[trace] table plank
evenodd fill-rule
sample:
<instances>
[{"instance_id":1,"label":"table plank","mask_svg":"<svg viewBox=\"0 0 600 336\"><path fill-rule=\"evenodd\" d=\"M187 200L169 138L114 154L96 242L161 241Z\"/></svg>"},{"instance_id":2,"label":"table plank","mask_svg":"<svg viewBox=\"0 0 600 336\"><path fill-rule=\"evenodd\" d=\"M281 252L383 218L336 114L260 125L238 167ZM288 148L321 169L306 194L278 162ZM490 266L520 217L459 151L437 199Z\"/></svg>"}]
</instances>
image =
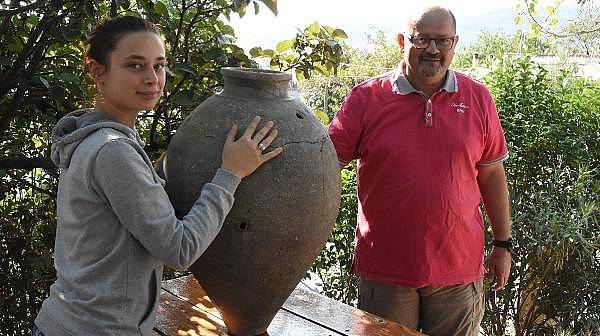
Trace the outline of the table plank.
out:
<instances>
[{"instance_id":1,"label":"table plank","mask_svg":"<svg viewBox=\"0 0 600 336\"><path fill-rule=\"evenodd\" d=\"M272 335L309 335L313 335L373 336L390 336L394 335L417 336L425 335L399 324L342 303L312 291L303 288L297 287L284 304L269 327L268 332ZM185 316L186 319L199 318L197 323L203 332L214 332L208 335L226 335L226 329L218 311L195 278L191 275L173 279L163 282L163 291L172 296L165 295L165 299L182 301L195 308L192 316L185 314L186 306L178 302L173 302L163 308L163 303L161 298L161 309L171 310L176 313L161 317L161 325L169 330L173 330L174 326L169 324L180 323L190 330L194 330L194 323L178 320L178 316ZM182 332L181 335L193 335ZM204 320L203 326L199 321ZM168 317L172 322L166 321Z\"/></svg>"},{"instance_id":2,"label":"table plank","mask_svg":"<svg viewBox=\"0 0 600 336\"><path fill-rule=\"evenodd\" d=\"M190 302L168 292L163 290L161 294L159 309L155 325L155 329L159 330L164 335L182 336L186 335L193 336L228 336L226 327L220 317L212 315L210 311L203 310L201 305L194 305Z\"/></svg>"},{"instance_id":3,"label":"table plank","mask_svg":"<svg viewBox=\"0 0 600 336\"><path fill-rule=\"evenodd\" d=\"M319 324L323 324L341 332L345 335L354 336L390 336L394 335L419 336L425 335L414 330L397 323L382 318L378 316L353 307L312 291L308 289L297 287L283 305L283 309L291 311L307 319Z\"/></svg>"},{"instance_id":4,"label":"table plank","mask_svg":"<svg viewBox=\"0 0 600 336\"><path fill-rule=\"evenodd\" d=\"M190 277L184 281L168 281L164 283L160 301L160 306L155 328L166 335L191 336L227 336L227 330L218 311L210 301L201 287L194 278ZM311 323L296 315L284 310L279 310L267 330L269 335L278 336L336 336L340 335L317 324Z\"/></svg>"}]
</instances>

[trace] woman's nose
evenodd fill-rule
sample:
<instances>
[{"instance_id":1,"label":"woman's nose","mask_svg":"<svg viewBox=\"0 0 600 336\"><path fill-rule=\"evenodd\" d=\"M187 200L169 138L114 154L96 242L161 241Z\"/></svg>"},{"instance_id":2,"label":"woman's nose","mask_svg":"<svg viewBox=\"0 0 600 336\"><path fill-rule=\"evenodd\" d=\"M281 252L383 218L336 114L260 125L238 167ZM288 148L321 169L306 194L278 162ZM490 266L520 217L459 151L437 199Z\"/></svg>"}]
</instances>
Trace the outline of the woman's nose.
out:
<instances>
[{"instance_id":1,"label":"woman's nose","mask_svg":"<svg viewBox=\"0 0 600 336\"><path fill-rule=\"evenodd\" d=\"M150 68L149 70L145 71L144 76L144 83L151 84L155 83L158 81L158 77L154 70L154 68Z\"/></svg>"}]
</instances>

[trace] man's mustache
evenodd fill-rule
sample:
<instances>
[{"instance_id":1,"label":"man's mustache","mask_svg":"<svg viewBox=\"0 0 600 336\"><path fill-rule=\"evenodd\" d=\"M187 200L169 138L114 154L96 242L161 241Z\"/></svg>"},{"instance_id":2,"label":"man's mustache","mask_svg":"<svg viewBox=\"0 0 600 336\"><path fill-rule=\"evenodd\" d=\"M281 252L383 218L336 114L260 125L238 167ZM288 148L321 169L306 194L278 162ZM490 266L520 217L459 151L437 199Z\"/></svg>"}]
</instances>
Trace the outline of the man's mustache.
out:
<instances>
[{"instance_id":1,"label":"man's mustache","mask_svg":"<svg viewBox=\"0 0 600 336\"><path fill-rule=\"evenodd\" d=\"M429 58L430 59L442 59L442 56L439 54L435 54L423 53L420 57L421 61L423 59Z\"/></svg>"}]
</instances>

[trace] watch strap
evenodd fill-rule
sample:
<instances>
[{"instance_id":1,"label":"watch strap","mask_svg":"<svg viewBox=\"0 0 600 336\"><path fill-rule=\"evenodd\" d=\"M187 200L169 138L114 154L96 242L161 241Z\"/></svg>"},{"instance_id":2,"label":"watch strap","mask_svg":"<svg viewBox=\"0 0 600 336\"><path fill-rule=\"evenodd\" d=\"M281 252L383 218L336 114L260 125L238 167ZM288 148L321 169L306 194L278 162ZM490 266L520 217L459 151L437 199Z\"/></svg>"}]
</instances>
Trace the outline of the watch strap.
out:
<instances>
[{"instance_id":1,"label":"watch strap","mask_svg":"<svg viewBox=\"0 0 600 336\"><path fill-rule=\"evenodd\" d=\"M512 238L507 239L509 240L493 240L492 243L493 246L498 247L505 248L509 250L509 251L511 250L513 245L512 242Z\"/></svg>"}]
</instances>

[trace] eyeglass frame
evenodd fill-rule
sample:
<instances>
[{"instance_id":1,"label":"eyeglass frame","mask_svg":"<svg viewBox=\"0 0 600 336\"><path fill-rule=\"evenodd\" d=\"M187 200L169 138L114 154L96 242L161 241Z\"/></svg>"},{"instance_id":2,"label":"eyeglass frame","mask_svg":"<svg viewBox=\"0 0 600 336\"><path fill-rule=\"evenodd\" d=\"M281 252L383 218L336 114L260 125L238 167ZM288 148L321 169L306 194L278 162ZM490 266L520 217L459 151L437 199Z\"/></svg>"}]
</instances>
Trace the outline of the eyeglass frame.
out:
<instances>
[{"instance_id":1,"label":"eyeglass frame","mask_svg":"<svg viewBox=\"0 0 600 336\"><path fill-rule=\"evenodd\" d=\"M434 38L428 37L418 37L424 39L427 41L426 45L422 47L418 47L413 41L418 36L414 35L409 35L408 39L411 44L417 49L425 49L429 47L431 43L432 40L435 41L435 45L437 49L443 51L447 51L451 50L455 47L456 43L456 38L458 35L447 37ZM450 39L452 40L452 44L447 48L440 48L440 46L439 41L444 39Z\"/></svg>"}]
</instances>

